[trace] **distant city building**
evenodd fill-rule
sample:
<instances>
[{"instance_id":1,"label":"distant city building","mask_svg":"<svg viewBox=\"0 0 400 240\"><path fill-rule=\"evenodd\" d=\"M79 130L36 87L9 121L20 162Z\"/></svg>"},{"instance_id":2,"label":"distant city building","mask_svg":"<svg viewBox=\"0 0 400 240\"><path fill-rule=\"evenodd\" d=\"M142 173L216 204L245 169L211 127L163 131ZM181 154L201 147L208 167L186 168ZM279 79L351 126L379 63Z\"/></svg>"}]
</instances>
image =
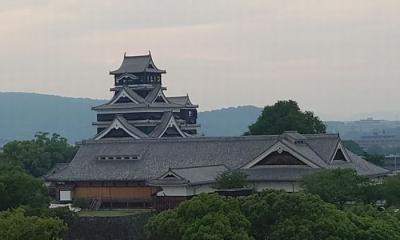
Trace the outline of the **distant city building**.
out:
<instances>
[{"instance_id":1,"label":"distant city building","mask_svg":"<svg viewBox=\"0 0 400 240\"><path fill-rule=\"evenodd\" d=\"M392 171L396 173L398 172L400 165L399 167L400 161L400 154L392 154L385 156L383 167Z\"/></svg>"},{"instance_id":2,"label":"distant city building","mask_svg":"<svg viewBox=\"0 0 400 240\"><path fill-rule=\"evenodd\" d=\"M396 121L376 120L372 118L368 118L357 121L340 122L338 121L329 121L325 122L327 126L327 132L332 133L339 133L343 139L352 140L359 144L365 151L376 153L384 154L395 153L400 151L400 122Z\"/></svg>"}]
</instances>

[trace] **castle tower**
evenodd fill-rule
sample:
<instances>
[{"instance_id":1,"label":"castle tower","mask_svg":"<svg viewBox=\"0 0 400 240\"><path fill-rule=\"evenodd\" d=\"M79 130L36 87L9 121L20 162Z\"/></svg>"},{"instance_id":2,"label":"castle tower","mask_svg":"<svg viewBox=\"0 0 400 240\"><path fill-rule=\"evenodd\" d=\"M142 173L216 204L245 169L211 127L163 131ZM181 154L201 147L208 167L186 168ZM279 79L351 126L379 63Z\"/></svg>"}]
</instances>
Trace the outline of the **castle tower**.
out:
<instances>
[{"instance_id":1,"label":"castle tower","mask_svg":"<svg viewBox=\"0 0 400 240\"><path fill-rule=\"evenodd\" d=\"M184 137L196 136L199 125L197 122L197 111L198 105L192 104L188 96L167 97L163 92L167 89L162 86L162 75L167 71L157 68L149 51L149 55L131 56L125 56L120 67L116 70L109 73L114 76L114 87L110 89L114 94L113 98L108 102L102 105L92 108L97 114L97 120L94 124L97 128L97 135L93 138L96 140L108 138L130 138L141 139L145 138Z\"/></svg>"}]
</instances>

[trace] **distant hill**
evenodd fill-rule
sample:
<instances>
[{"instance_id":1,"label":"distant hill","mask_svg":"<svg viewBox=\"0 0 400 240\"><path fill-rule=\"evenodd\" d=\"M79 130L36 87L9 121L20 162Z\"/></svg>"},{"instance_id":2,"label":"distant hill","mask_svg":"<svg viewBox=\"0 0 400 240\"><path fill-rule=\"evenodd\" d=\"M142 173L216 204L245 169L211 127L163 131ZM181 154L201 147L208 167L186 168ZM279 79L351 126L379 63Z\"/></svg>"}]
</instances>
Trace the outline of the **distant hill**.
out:
<instances>
[{"instance_id":1,"label":"distant hill","mask_svg":"<svg viewBox=\"0 0 400 240\"><path fill-rule=\"evenodd\" d=\"M48 132L55 132L65 137L71 142L75 142L89 137L95 135L95 128L90 125L95 119L95 113L91 111L91 107L104 103L104 100L99 100L64 97L40 94L28 93L18 93L0 92L0 144L10 140L31 139L37 131Z\"/></svg>"},{"instance_id":2,"label":"distant hill","mask_svg":"<svg viewBox=\"0 0 400 240\"><path fill-rule=\"evenodd\" d=\"M248 130L248 126L256 121L258 117L261 113L263 109L258 107L252 106L242 106L238 107L233 107L216 110L201 112L199 114L198 120L201 125L201 132L206 136L239 136Z\"/></svg>"},{"instance_id":3,"label":"distant hill","mask_svg":"<svg viewBox=\"0 0 400 240\"><path fill-rule=\"evenodd\" d=\"M81 98L76 98L30 93L20 93L0 92L0 147L8 141L13 140L32 139L35 133L40 131L44 132L57 133L65 137L72 143L95 136L95 128L90 124L96 120L95 112L91 110L91 107L105 103L107 100L97 100ZM202 112L198 113L198 121L201 125L200 134L207 136L237 136L241 135L246 131L248 126L256 121L263 108L252 106L240 106ZM400 121L382 121L372 120L364 121L349 121L345 122L337 121L329 121L325 122L328 126L327 130L334 133L339 132L343 139L356 139L363 135L393 135L400 136Z\"/></svg>"},{"instance_id":4,"label":"distant hill","mask_svg":"<svg viewBox=\"0 0 400 240\"><path fill-rule=\"evenodd\" d=\"M107 100L97 100L82 98L76 98L30 93L0 92L0 146L8 141L13 140L31 139L37 131L46 132L57 133L67 138L72 143L95 136L95 128L90 124L96 120L95 112L91 110L92 106L103 104ZM262 109L251 106L240 107L209 111L199 113L199 122L202 126L200 132L207 136L231 136L240 135L247 130L247 126L256 120Z\"/></svg>"}]
</instances>

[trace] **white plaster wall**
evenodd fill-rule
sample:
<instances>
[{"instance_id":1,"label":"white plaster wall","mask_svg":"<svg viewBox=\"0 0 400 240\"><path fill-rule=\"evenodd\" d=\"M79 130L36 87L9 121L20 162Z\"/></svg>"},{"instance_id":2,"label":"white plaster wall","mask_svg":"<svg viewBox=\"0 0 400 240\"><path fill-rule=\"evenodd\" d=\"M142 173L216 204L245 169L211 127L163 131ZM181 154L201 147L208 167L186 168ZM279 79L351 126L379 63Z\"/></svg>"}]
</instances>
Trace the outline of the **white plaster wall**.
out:
<instances>
[{"instance_id":1,"label":"white plaster wall","mask_svg":"<svg viewBox=\"0 0 400 240\"><path fill-rule=\"evenodd\" d=\"M216 189L212 188L213 184L205 184L207 185L189 186L166 186L162 187L163 190L157 193L157 196L188 196L197 195L203 193L211 193L216 191ZM296 192L301 189L300 182L257 182L249 184L258 192L269 189L274 190L283 190L289 192Z\"/></svg>"},{"instance_id":2,"label":"white plaster wall","mask_svg":"<svg viewBox=\"0 0 400 240\"><path fill-rule=\"evenodd\" d=\"M157 196L188 196L197 195L201 193L208 193L215 192L215 189L213 189L211 184L206 184L208 185L188 186L163 186L162 188L163 190L157 193Z\"/></svg>"},{"instance_id":3,"label":"white plaster wall","mask_svg":"<svg viewBox=\"0 0 400 240\"><path fill-rule=\"evenodd\" d=\"M163 190L157 193L157 196L188 196L188 192L186 187L184 186L163 186L162 188Z\"/></svg>"},{"instance_id":4,"label":"white plaster wall","mask_svg":"<svg viewBox=\"0 0 400 240\"><path fill-rule=\"evenodd\" d=\"M210 184L206 184L208 185L204 185L192 186L191 189L191 193L192 191L193 195L197 195L201 193L211 193L216 191L216 189L212 188L212 185Z\"/></svg>"}]
</instances>

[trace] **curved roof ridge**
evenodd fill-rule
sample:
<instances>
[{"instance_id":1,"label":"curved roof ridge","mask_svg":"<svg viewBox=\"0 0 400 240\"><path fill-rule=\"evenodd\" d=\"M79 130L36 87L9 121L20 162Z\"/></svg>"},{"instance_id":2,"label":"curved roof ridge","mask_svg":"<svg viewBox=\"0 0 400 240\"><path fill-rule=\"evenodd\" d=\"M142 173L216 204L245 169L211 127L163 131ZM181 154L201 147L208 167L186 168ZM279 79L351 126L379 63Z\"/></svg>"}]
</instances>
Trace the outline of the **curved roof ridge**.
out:
<instances>
[{"instance_id":1,"label":"curved roof ridge","mask_svg":"<svg viewBox=\"0 0 400 240\"><path fill-rule=\"evenodd\" d=\"M121 125L122 129L125 131L134 138L137 139L143 138L147 138L148 136L137 128L128 123L128 121L120 115L118 113L114 119L112 123L106 128L95 136L92 140L98 141L102 139L109 132L113 129L119 128L118 124Z\"/></svg>"},{"instance_id":2,"label":"curved roof ridge","mask_svg":"<svg viewBox=\"0 0 400 240\"><path fill-rule=\"evenodd\" d=\"M155 65L150 52L146 55L127 56L125 52L124 56L123 61L118 69L110 72L111 75L115 75L125 73L127 73L146 72L150 63L151 63L154 68L155 72L161 73L165 73L167 71L159 69L156 65Z\"/></svg>"}]
</instances>

